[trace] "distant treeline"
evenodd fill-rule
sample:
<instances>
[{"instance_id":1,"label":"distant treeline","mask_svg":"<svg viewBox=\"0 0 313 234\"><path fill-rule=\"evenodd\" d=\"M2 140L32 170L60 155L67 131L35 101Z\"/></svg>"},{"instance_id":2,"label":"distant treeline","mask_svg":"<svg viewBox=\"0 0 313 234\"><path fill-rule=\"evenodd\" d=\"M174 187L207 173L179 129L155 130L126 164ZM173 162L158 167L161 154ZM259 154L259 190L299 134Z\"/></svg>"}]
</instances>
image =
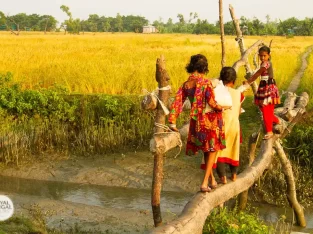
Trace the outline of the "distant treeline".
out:
<instances>
[{"instance_id":1,"label":"distant treeline","mask_svg":"<svg viewBox=\"0 0 313 234\"><path fill-rule=\"evenodd\" d=\"M52 15L42 15L34 14L28 15L24 13L20 13L15 15L9 16L4 15L0 10L0 30L4 30L19 31L23 30L32 31L63 31L78 34L82 32L142 32L143 27L150 23L145 17L132 15L124 16L117 14L116 17L110 17L100 16L96 14L91 14L87 20L73 19L70 9L66 6L62 5L60 8L69 18L63 22L57 27L58 22ZM240 19L240 26L244 35L297 35L308 36L313 35L313 18L306 17L303 21L294 17L284 20L271 20L270 16L266 16L266 22L263 22L257 18L248 19L243 16ZM161 19L155 21L151 24L156 27L158 33L181 33L204 34L220 34L219 22L218 21L213 24L199 18L197 13L191 12L187 20L182 14L177 14L178 22L174 23L173 19L169 18L166 22ZM232 21L223 23L226 36L235 34L235 30Z\"/></svg>"}]
</instances>

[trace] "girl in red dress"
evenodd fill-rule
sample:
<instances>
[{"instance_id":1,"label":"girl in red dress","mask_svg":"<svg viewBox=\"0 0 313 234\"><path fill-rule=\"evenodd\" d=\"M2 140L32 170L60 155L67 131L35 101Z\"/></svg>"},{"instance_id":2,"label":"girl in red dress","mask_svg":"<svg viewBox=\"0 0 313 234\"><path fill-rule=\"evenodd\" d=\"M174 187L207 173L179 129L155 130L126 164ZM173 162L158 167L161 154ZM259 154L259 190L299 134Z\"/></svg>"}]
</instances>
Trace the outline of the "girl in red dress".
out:
<instances>
[{"instance_id":1,"label":"girl in red dress","mask_svg":"<svg viewBox=\"0 0 313 234\"><path fill-rule=\"evenodd\" d=\"M280 104L279 92L274 79L273 73L273 69L272 65L270 61L270 48L266 46L262 46L259 50L259 57L261 61L260 69L252 76L248 80L243 82L245 84L250 84L256 80L261 75L261 80L258 89L257 93L255 95L255 104L259 106L263 116L263 120L266 132L263 139L267 140L271 138L273 135L272 127L273 129L273 124L278 124L279 120L274 114L274 107L276 104Z\"/></svg>"}]
</instances>

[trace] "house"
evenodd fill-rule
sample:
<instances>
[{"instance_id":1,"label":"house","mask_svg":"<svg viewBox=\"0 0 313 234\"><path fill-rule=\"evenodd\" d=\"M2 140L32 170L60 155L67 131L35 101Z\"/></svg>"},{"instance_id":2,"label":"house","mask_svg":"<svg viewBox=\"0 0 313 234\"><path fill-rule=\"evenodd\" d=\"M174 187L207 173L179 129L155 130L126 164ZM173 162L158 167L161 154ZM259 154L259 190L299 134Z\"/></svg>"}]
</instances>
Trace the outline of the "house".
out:
<instances>
[{"instance_id":1,"label":"house","mask_svg":"<svg viewBox=\"0 0 313 234\"><path fill-rule=\"evenodd\" d=\"M143 26L143 33L154 33L158 32L158 31L155 26L149 25L145 26Z\"/></svg>"}]
</instances>

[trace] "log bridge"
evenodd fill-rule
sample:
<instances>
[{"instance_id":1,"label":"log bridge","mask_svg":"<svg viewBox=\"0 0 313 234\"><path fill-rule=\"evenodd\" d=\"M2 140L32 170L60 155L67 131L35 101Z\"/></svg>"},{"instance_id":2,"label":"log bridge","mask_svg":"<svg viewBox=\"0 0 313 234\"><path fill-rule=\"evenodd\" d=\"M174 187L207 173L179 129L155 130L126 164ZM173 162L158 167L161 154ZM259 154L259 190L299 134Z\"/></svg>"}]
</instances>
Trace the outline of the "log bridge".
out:
<instances>
[{"instance_id":1,"label":"log bridge","mask_svg":"<svg viewBox=\"0 0 313 234\"><path fill-rule=\"evenodd\" d=\"M249 166L241 173L237 177L236 182L231 182L219 187L212 192L208 193L203 193L199 192L188 202L179 216L174 220L166 224L162 223L160 200L163 177L163 159L166 152L181 144L181 139L187 135L189 127L189 123L183 126L178 133L174 132L169 133L164 131L164 128L166 116L164 107L169 107L170 103L170 91L168 88L170 78L166 70L164 55L157 59L156 66L156 80L158 83L158 90L145 96L141 104L142 108L146 110L156 110L154 135L150 142L150 150L154 155L154 168L153 175L151 199L153 218L155 228L149 233L160 234L189 234L191 233L198 234L202 233L203 228L206 218L214 208L222 204L235 196L239 195L239 206L244 209L247 198L247 191L271 164L273 155L276 152L281 163L287 184L287 189L286 193L288 201L294 212L296 219L297 225L305 227L306 223L302 206L297 201L295 185L291 164L285 153L281 144L281 140L288 134L305 113L309 99L309 95L305 92L299 95L292 92L287 92L287 96L282 107L275 109L275 113L280 119L282 124L279 125L279 129L275 129L275 135L271 139L262 141L257 157L255 159L255 151L261 128L258 132L252 134L249 141ZM249 78L253 73L248 62L248 55L259 46L264 44L260 39L249 48L245 50L242 35L231 5L230 10L237 33L236 41L238 42L241 54L241 58L232 66L237 72L240 66L244 66L246 70L246 78ZM185 102L184 109L190 109L190 103ZM257 84L253 84L252 88L255 93L257 89ZM258 64L254 63L256 70Z\"/></svg>"}]
</instances>

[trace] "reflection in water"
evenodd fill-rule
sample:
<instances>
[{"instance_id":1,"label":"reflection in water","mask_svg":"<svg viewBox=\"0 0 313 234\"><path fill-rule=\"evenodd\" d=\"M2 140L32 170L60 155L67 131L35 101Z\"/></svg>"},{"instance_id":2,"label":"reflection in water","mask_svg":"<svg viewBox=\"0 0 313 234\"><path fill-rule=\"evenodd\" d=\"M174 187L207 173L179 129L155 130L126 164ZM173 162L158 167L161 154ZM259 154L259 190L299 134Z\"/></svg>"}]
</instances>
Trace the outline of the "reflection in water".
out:
<instances>
[{"instance_id":1,"label":"reflection in water","mask_svg":"<svg viewBox=\"0 0 313 234\"><path fill-rule=\"evenodd\" d=\"M286 218L286 222L292 223L294 219L295 221L295 216L293 215L293 211L291 208L287 207L286 208L280 207L275 206L267 204L253 203L253 205L252 206L257 208L259 215L259 217L263 220L268 223L276 223L279 219L280 221L283 214ZM313 233L313 210L312 208L310 209L304 209L305 216L307 224L307 228L303 228L295 226L291 230L297 231Z\"/></svg>"},{"instance_id":2,"label":"reflection in water","mask_svg":"<svg viewBox=\"0 0 313 234\"><path fill-rule=\"evenodd\" d=\"M68 201L78 203L95 206L110 208L138 209L151 210L151 191L149 190L127 188L93 185L48 181L44 181L28 179L0 176L0 191L7 192L11 192L19 194L39 196L52 199ZM187 202L191 198L192 194L179 192L162 192L161 199L162 209L175 213L180 213Z\"/></svg>"},{"instance_id":3,"label":"reflection in water","mask_svg":"<svg viewBox=\"0 0 313 234\"><path fill-rule=\"evenodd\" d=\"M150 199L151 195L151 191L149 190L103 186L61 182L45 181L27 179L23 179L11 177L0 176L0 192L11 192L23 195L31 195L58 200L60 200L89 205L110 208L130 209L139 210L151 210L151 203ZM164 192L163 190L161 197L162 210L179 214L183 208L193 195L189 193L175 192ZM292 222L293 218L292 216L293 212L290 208L282 208L265 204L255 203L251 206L257 208L261 219L269 223L275 223L280 219L282 215L286 216L288 222ZM313 209L306 209L305 214L307 222L307 228L292 227L294 231L313 232Z\"/></svg>"}]
</instances>

